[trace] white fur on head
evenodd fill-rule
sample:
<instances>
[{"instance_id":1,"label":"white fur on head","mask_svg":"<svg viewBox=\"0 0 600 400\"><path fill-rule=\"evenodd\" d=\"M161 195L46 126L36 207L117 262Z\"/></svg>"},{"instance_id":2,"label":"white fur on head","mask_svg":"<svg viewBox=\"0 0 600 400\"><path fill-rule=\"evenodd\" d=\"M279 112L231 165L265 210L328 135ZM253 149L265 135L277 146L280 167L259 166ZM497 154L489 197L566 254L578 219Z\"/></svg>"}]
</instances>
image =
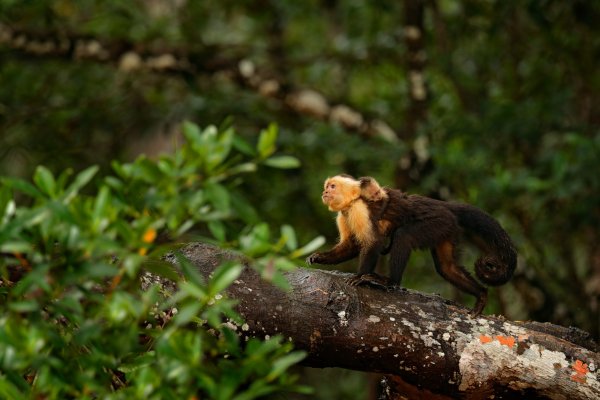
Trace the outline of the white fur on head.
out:
<instances>
[{"instance_id":1,"label":"white fur on head","mask_svg":"<svg viewBox=\"0 0 600 400\"><path fill-rule=\"evenodd\" d=\"M325 191L331 183L336 185L335 191L336 195L332 198L327 198L323 197L323 201L328 205L330 211L341 211L347 209L354 201L360 197L361 191L360 182L352 178L344 176L337 175L326 180L324 185Z\"/></svg>"}]
</instances>

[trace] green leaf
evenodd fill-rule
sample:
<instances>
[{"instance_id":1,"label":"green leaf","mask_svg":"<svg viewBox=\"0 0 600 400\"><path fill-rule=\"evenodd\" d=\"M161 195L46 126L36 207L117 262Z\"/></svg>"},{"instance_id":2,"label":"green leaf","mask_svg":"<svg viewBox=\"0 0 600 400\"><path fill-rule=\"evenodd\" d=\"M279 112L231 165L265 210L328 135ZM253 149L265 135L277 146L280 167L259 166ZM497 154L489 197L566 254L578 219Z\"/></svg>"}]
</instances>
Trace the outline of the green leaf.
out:
<instances>
[{"instance_id":1,"label":"green leaf","mask_svg":"<svg viewBox=\"0 0 600 400\"><path fill-rule=\"evenodd\" d=\"M37 167L33 177L34 182L41 191L46 194L50 197L55 197L56 193L55 194L56 184L54 177L50 171L45 167L41 165Z\"/></svg>"},{"instance_id":2,"label":"green leaf","mask_svg":"<svg viewBox=\"0 0 600 400\"><path fill-rule=\"evenodd\" d=\"M231 205L236 214L247 224L255 224L259 222L260 218L256 211L248 201L244 198L242 194L236 191L231 198Z\"/></svg>"},{"instance_id":3,"label":"green leaf","mask_svg":"<svg viewBox=\"0 0 600 400\"><path fill-rule=\"evenodd\" d=\"M296 268L296 264L293 263L293 262L286 258L282 257L277 257L275 260L275 266L276 266L278 270L287 271L292 270Z\"/></svg>"},{"instance_id":4,"label":"green leaf","mask_svg":"<svg viewBox=\"0 0 600 400\"><path fill-rule=\"evenodd\" d=\"M253 147L242 138L240 136L236 135L233 137L233 141L232 143L235 149L248 156L253 157L257 154Z\"/></svg>"},{"instance_id":5,"label":"green leaf","mask_svg":"<svg viewBox=\"0 0 600 400\"><path fill-rule=\"evenodd\" d=\"M28 209L17 217L15 221L16 222L28 227L34 226L46 221L51 217L51 213L49 207L44 208L40 208Z\"/></svg>"},{"instance_id":6,"label":"green leaf","mask_svg":"<svg viewBox=\"0 0 600 400\"><path fill-rule=\"evenodd\" d=\"M93 209L92 217L95 229L99 229L102 220L107 220L108 216L109 207L111 199L111 195L110 190L108 186L102 186L95 200L94 205L94 211Z\"/></svg>"},{"instance_id":7,"label":"green leaf","mask_svg":"<svg viewBox=\"0 0 600 400\"><path fill-rule=\"evenodd\" d=\"M303 256L311 253L315 251L324 244L326 240L323 236L318 236L310 242L304 246L290 254L290 258L295 258Z\"/></svg>"},{"instance_id":8,"label":"green leaf","mask_svg":"<svg viewBox=\"0 0 600 400\"><path fill-rule=\"evenodd\" d=\"M172 264L166 261L154 259L148 259L142 264L144 269L150 272L173 281L176 282L180 280L180 276L179 275Z\"/></svg>"},{"instance_id":9,"label":"green leaf","mask_svg":"<svg viewBox=\"0 0 600 400\"><path fill-rule=\"evenodd\" d=\"M163 174L154 161L149 159L144 155L138 157L133 165L133 172L135 177L143 180L148 183L160 182L163 177Z\"/></svg>"},{"instance_id":10,"label":"green leaf","mask_svg":"<svg viewBox=\"0 0 600 400\"><path fill-rule=\"evenodd\" d=\"M177 229L174 234L174 238L178 238L194 226L195 222L191 219L189 219L181 223L181 224Z\"/></svg>"},{"instance_id":11,"label":"green leaf","mask_svg":"<svg viewBox=\"0 0 600 400\"><path fill-rule=\"evenodd\" d=\"M134 358L131 362L127 363L122 363L118 368L119 371L126 373L130 373L140 368L152 365L156 360L156 356L155 351L151 350L146 353L143 353Z\"/></svg>"},{"instance_id":12,"label":"green leaf","mask_svg":"<svg viewBox=\"0 0 600 400\"><path fill-rule=\"evenodd\" d=\"M178 264L180 267L186 279L199 286L204 286L204 277L200 274L195 266L179 251L174 251L173 254L177 260Z\"/></svg>"},{"instance_id":13,"label":"green leaf","mask_svg":"<svg viewBox=\"0 0 600 400\"><path fill-rule=\"evenodd\" d=\"M277 359L273 364L270 372L267 376L267 380L272 380L281 375L291 366L298 363L306 357L306 352L300 351L296 351L291 353Z\"/></svg>"},{"instance_id":14,"label":"green leaf","mask_svg":"<svg viewBox=\"0 0 600 400\"><path fill-rule=\"evenodd\" d=\"M16 204L12 198L12 193L9 187L2 187L0 190L0 226L5 224L15 215L16 211Z\"/></svg>"},{"instance_id":15,"label":"green leaf","mask_svg":"<svg viewBox=\"0 0 600 400\"><path fill-rule=\"evenodd\" d=\"M113 189L117 192L118 192L122 191L125 187L125 186L121 180L117 178L112 176L109 176L105 178L105 182L107 186Z\"/></svg>"},{"instance_id":16,"label":"green leaf","mask_svg":"<svg viewBox=\"0 0 600 400\"><path fill-rule=\"evenodd\" d=\"M239 236L240 244L244 252L249 255L255 257L262 255L270 251L273 247L270 241L270 231L268 225L265 223L260 223L254 227L249 234Z\"/></svg>"},{"instance_id":17,"label":"green leaf","mask_svg":"<svg viewBox=\"0 0 600 400\"><path fill-rule=\"evenodd\" d=\"M10 242L5 242L0 245L0 251L3 253L8 253L12 254L17 253L28 253L32 248L32 244L28 242L24 241L12 241Z\"/></svg>"},{"instance_id":18,"label":"green leaf","mask_svg":"<svg viewBox=\"0 0 600 400\"><path fill-rule=\"evenodd\" d=\"M292 226L288 225L283 225L281 228L281 234L286 246L290 251L294 251L297 247L297 239L295 231Z\"/></svg>"},{"instance_id":19,"label":"green leaf","mask_svg":"<svg viewBox=\"0 0 600 400\"><path fill-rule=\"evenodd\" d=\"M217 220L213 220L208 222L208 227L214 237L221 242L225 242L226 241L226 237L225 226L222 222Z\"/></svg>"},{"instance_id":20,"label":"green leaf","mask_svg":"<svg viewBox=\"0 0 600 400\"><path fill-rule=\"evenodd\" d=\"M301 163L297 158L290 156L283 155L281 156L277 156L266 159L263 163L268 166L275 168L284 169L292 169L300 167Z\"/></svg>"},{"instance_id":21,"label":"green leaf","mask_svg":"<svg viewBox=\"0 0 600 400\"><path fill-rule=\"evenodd\" d=\"M194 303L189 303L185 305L180 309L178 309L178 312L173 321L178 326L186 324L199 314L200 310L201 310L202 306L199 302L192 302Z\"/></svg>"},{"instance_id":22,"label":"green leaf","mask_svg":"<svg viewBox=\"0 0 600 400\"><path fill-rule=\"evenodd\" d=\"M289 291L291 290L291 286L289 282L283 274L279 271L275 271L275 272L270 275L272 276L266 277L262 276L269 281L277 287L284 291Z\"/></svg>"},{"instance_id":23,"label":"green leaf","mask_svg":"<svg viewBox=\"0 0 600 400\"><path fill-rule=\"evenodd\" d=\"M240 275L243 269L242 265L230 262L227 262L218 267L214 272L209 285L211 295L214 295L224 290L236 280Z\"/></svg>"},{"instance_id":24,"label":"green leaf","mask_svg":"<svg viewBox=\"0 0 600 400\"><path fill-rule=\"evenodd\" d=\"M236 165L229 169L228 173L234 175L232 174L249 173L256 172L257 168L257 164L250 162L247 163L244 163Z\"/></svg>"},{"instance_id":25,"label":"green leaf","mask_svg":"<svg viewBox=\"0 0 600 400\"><path fill-rule=\"evenodd\" d=\"M68 203L78 194L79 190L89 183L96 173L99 171L99 167L95 165L85 169L76 176L72 184L66 189L64 198L64 202Z\"/></svg>"},{"instance_id":26,"label":"green leaf","mask_svg":"<svg viewBox=\"0 0 600 400\"><path fill-rule=\"evenodd\" d=\"M199 301L201 302L206 300L207 294L203 288L198 285L194 284L190 282L182 282L180 285L181 292L187 296L193 297L195 301Z\"/></svg>"},{"instance_id":27,"label":"green leaf","mask_svg":"<svg viewBox=\"0 0 600 400\"><path fill-rule=\"evenodd\" d=\"M226 213L230 212L231 206L231 201L229 193L225 187L217 183L211 182L207 182L205 186L205 194L207 198L217 210Z\"/></svg>"},{"instance_id":28,"label":"green leaf","mask_svg":"<svg viewBox=\"0 0 600 400\"><path fill-rule=\"evenodd\" d=\"M133 277L138 271L142 263L145 259L144 257L137 254L131 254L124 258L123 266L128 276Z\"/></svg>"},{"instance_id":29,"label":"green leaf","mask_svg":"<svg viewBox=\"0 0 600 400\"><path fill-rule=\"evenodd\" d=\"M23 383L21 386L29 386L23 378L19 376L14 376L14 373L10 373L6 375L0 375L0 398L9 399L20 399L29 398L29 392L23 392L15 385L8 378L13 378L19 380L19 383Z\"/></svg>"},{"instance_id":30,"label":"green leaf","mask_svg":"<svg viewBox=\"0 0 600 400\"><path fill-rule=\"evenodd\" d=\"M14 301L10 303L9 304L9 308L14 311L22 313L31 312L38 310L40 306L39 305L36 301L32 300L27 300L25 301Z\"/></svg>"},{"instance_id":31,"label":"green leaf","mask_svg":"<svg viewBox=\"0 0 600 400\"><path fill-rule=\"evenodd\" d=\"M228 129L218 135L218 138L215 142L210 152L207 156L207 166L209 170L213 170L223 162L228 156L231 150L234 133L232 129Z\"/></svg>"},{"instance_id":32,"label":"green leaf","mask_svg":"<svg viewBox=\"0 0 600 400\"><path fill-rule=\"evenodd\" d=\"M26 194L33 198L42 198L43 194L33 185L21 179L4 177L2 180L3 184L9 187Z\"/></svg>"},{"instance_id":33,"label":"green leaf","mask_svg":"<svg viewBox=\"0 0 600 400\"><path fill-rule=\"evenodd\" d=\"M278 134L278 129L276 123L271 123L266 130L261 131L257 145L257 149L259 156L263 159L265 159L275 152L276 148L275 145Z\"/></svg>"},{"instance_id":34,"label":"green leaf","mask_svg":"<svg viewBox=\"0 0 600 400\"><path fill-rule=\"evenodd\" d=\"M195 124L189 121L184 121L182 126L182 130L185 137L190 143L200 143L201 141L201 135L200 128Z\"/></svg>"}]
</instances>

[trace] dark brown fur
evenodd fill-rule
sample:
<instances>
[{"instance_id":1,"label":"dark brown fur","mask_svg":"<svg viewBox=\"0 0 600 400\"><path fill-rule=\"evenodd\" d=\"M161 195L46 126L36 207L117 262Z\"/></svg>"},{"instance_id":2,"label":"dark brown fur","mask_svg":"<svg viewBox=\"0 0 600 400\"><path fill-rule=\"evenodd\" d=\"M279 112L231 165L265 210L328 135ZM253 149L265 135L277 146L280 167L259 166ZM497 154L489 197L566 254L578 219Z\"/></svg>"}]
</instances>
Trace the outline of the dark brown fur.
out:
<instances>
[{"instance_id":1,"label":"dark brown fur","mask_svg":"<svg viewBox=\"0 0 600 400\"><path fill-rule=\"evenodd\" d=\"M463 233L483 251L484 255L476 261L476 273L482 282L492 285L504 284L512 275L516 264L516 252L509 237L495 219L472 205L445 202L417 195L408 195L398 190L380 188L373 178L365 177L360 179L362 192L366 197L360 198L367 206L375 237L368 249L363 249L353 237L326 253L315 253L306 260L310 263L336 264L360 255L359 272L349 283L356 285L367 283L381 285L381 278L373 273L380 253L385 253L384 242L385 238L390 236L390 275L387 285L395 286L401 283L403 273L413 249L430 249L437 272L443 277L464 292L474 295L478 299L473 310L475 315L481 313L487 301L487 289L479 284L458 262L457 246Z\"/></svg>"}]
</instances>

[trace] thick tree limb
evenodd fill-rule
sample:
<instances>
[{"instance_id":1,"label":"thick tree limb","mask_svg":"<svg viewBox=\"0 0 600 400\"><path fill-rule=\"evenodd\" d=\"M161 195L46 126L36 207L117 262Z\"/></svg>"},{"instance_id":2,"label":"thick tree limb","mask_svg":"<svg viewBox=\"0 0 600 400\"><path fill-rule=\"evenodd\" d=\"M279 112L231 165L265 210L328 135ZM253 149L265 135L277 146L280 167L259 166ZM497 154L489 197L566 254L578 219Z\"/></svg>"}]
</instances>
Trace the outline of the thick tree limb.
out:
<instances>
[{"instance_id":1,"label":"thick tree limb","mask_svg":"<svg viewBox=\"0 0 600 400\"><path fill-rule=\"evenodd\" d=\"M75 61L83 60L114 65L121 71L132 73L140 71L148 71L192 77L202 74L218 74L229 78L244 88L252 90L262 96L280 103L281 107L295 113L314 118L339 124L346 130L366 136L379 136L391 142L397 142L397 135L384 121L370 117L344 104L333 104L316 90L301 88L262 73L250 59L241 55L230 55L231 51L218 46L202 46L194 48L158 48L138 43L133 43L122 40L112 40L70 33L50 32L34 32L16 28L0 23L0 45L24 57L37 58L56 58Z\"/></svg>"},{"instance_id":2,"label":"thick tree limb","mask_svg":"<svg viewBox=\"0 0 600 400\"><path fill-rule=\"evenodd\" d=\"M384 291L368 288L355 288L344 283L349 274L302 268L286 273L293 289L287 294L264 281L247 265L241 276L228 290L228 294L239 301L238 310L247 322L237 330L243 336L263 336L280 334L294 342L296 347L308 351L306 365L316 367L339 367L387 374L387 385L408 394L408 388L419 393L457 398L482 398L489 395L500 395L504 398L525 395L530 398L583 399L600 398L600 385L598 371L600 355L591 341L586 348L565 340L568 329L536 323L519 323L492 316L470 317L466 309L434 295L426 295L410 290ZM186 246L181 252L207 277L223 258L237 257L210 245L197 243Z\"/></svg>"}]
</instances>

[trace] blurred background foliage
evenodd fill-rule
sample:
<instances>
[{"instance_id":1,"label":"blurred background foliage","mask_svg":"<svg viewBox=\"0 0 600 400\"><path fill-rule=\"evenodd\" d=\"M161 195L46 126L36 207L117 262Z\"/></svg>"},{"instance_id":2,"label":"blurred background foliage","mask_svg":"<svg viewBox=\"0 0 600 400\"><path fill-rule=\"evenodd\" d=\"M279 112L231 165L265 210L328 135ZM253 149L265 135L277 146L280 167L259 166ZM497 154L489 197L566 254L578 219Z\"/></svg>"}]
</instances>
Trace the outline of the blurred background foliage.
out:
<instances>
[{"instance_id":1,"label":"blurred background foliage","mask_svg":"<svg viewBox=\"0 0 600 400\"><path fill-rule=\"evenodd\" d=\"M28 178L40 163L57 172L69 167L79 171L95 163L106 173L113 159L128 161L141 152L151 157L181 146L180 122L188 118L203 126L214 124L233 127L249 141L255 141L261 130L274 120L280 128L278 144L283 152L299 158L303 167L293 170L265 170L244 178L237 188L270 226L292 225L303 242L323 233L333 245L336 234L332 216L319 201L323 179L334 174L372 175L385 184L436 197L473 203L497 217L513 237L519 251L519 266L512 283L493 291L487 313L502 313L513 319L535 319L584 329L600 337L600 180L597 175L600 158L600 3L587 1L415 0L335 0L283 2L269 0L239 1L140 0L28 1L0 0L0 25L23 33L23 40L77 37L98 40L126 51L189 55L193 74L145 69L129 71L117 56L98 61L33 51L0 33L0 174ZM346 104L367 119L385 121L394 135L369 135L289 106L290 87L317 91L331 104ZM435 274L427 254L416 253L405 276L405 285L470 303ZM231 73L247 61L261 74L278 83L282 96L268 96ZM463 261L470 267L474 255L466 248ZM355 269L351 262L339 268Z\"/></svg>"}]
</instances>

